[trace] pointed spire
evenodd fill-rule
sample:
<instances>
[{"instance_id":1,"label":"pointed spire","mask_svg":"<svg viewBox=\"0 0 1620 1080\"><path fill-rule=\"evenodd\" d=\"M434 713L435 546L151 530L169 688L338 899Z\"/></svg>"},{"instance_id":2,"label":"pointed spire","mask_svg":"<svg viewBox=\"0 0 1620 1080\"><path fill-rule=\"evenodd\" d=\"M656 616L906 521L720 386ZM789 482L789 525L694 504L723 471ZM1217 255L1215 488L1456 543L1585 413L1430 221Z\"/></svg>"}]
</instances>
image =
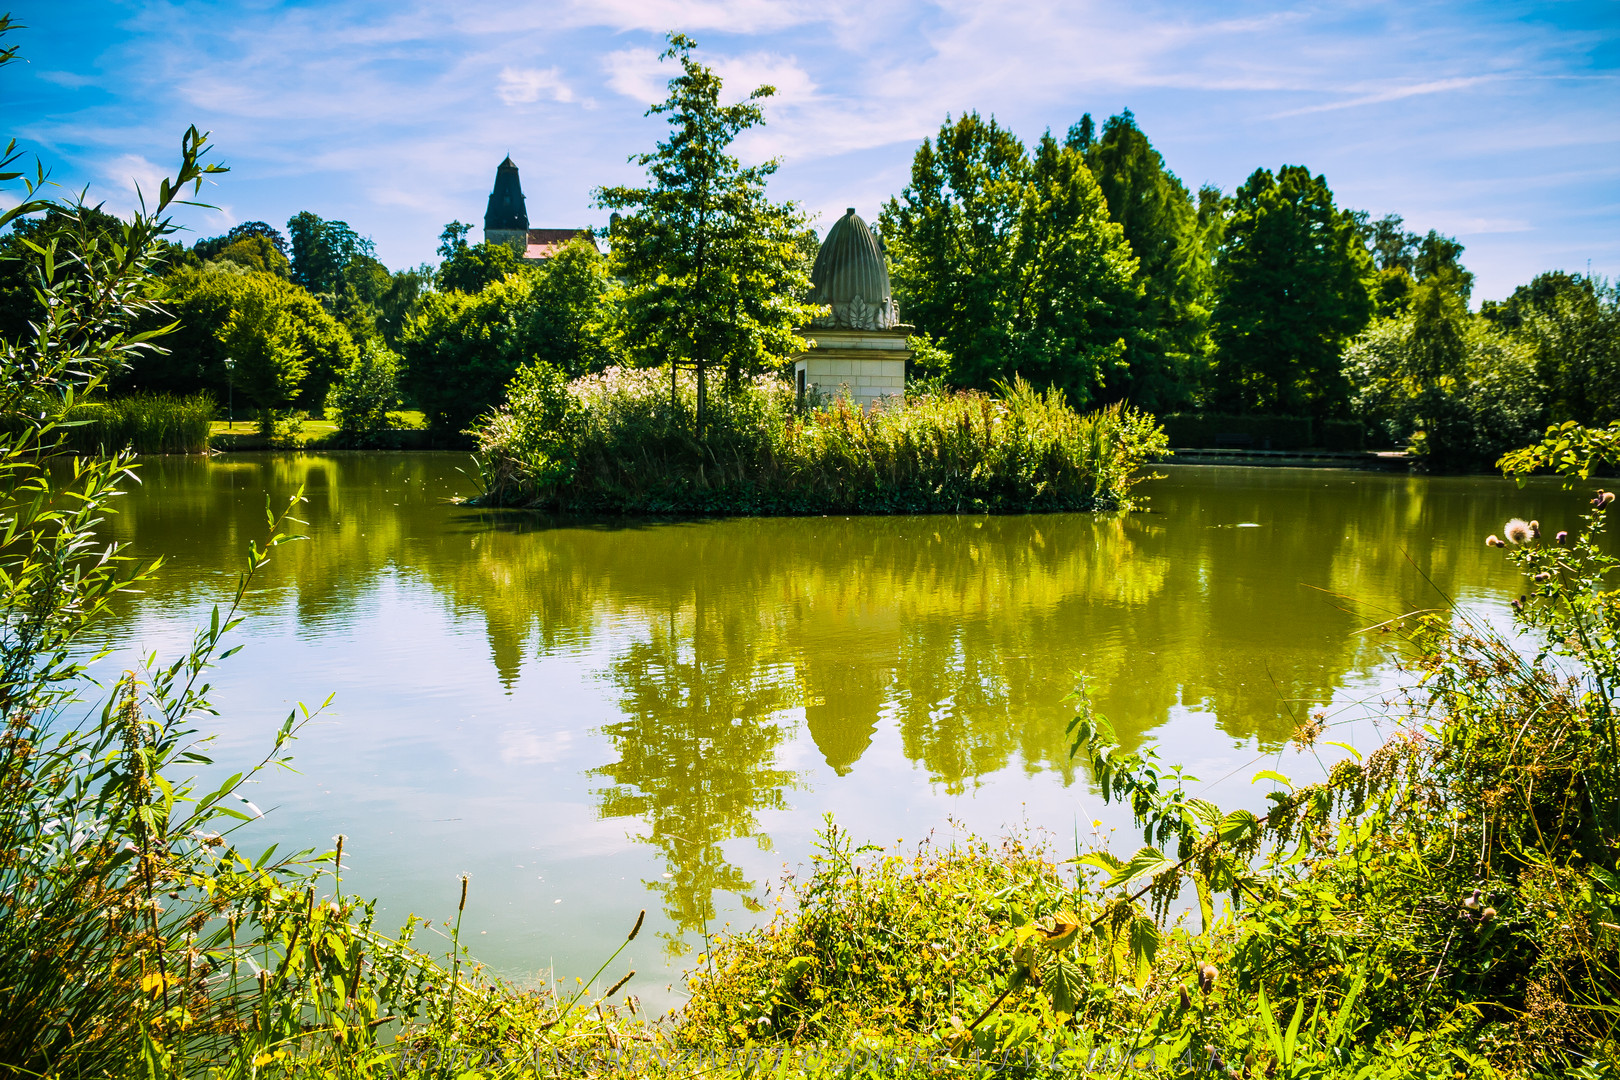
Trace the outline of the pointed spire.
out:
<instances>
[{"instance_id":1,"label":"pointed spire","mask_svg":"<svg viewBox=\"0 0 1620 1080\"><path fill-rule=\"evenodd\" d=\"M494 185L488 201L484 223L486 238L491 231L527 231L528 219L517 166L508 155L498 167Z\"/></svg>"}]
</instances>

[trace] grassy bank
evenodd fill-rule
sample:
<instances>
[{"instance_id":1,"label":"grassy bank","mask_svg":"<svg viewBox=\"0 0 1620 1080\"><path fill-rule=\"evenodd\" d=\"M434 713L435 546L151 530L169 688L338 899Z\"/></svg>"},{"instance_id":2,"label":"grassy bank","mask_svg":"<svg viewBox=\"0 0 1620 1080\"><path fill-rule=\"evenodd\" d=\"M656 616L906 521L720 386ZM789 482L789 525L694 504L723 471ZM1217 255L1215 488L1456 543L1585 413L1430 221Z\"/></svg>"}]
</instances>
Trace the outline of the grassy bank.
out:
<instances>
[{"instance_id":1,"label":"grassy bank","mask_svg":"<svg viewBox=\"0 0 1620 1080\"><path fill-rule=\"evenodd\" d=\"M389 413L390 426L360 437L343 431L337 422L329 418L308 416L278 423L276 434L265 435L254 420L226 421L215 419L210 432L209 448L223 452L283 450L308 451L361 449L374 450L417 450L445 448L427 429L423 416L418 410Z\"/></svg>"},{"instance_id":2,"label":"grassy bank","mask_svg":"<svg viewBox=\"0 0 1620 1080\"><path fill-rule=\"evenodd\" d=\"M510 404L486 419L476 432L485 504L595 513L716 514L1003 512L1111 509L1128 506L1143 463L1163 450L1165 440L1149 416L1115 406L1083 416L1068 407L1059 391L1040 393L1019 382L998 397L965 393L911 398L903 408L878 406L865 411L841 399L809 410L797 407L790 385L769 376L747 383L734 394L713 396L703 439L694 434L695 393L685 380L672 403L668 375L654 370L617 369L568 382L541 364L524 368L509 390Z\"/></svg>"}]
</instances>

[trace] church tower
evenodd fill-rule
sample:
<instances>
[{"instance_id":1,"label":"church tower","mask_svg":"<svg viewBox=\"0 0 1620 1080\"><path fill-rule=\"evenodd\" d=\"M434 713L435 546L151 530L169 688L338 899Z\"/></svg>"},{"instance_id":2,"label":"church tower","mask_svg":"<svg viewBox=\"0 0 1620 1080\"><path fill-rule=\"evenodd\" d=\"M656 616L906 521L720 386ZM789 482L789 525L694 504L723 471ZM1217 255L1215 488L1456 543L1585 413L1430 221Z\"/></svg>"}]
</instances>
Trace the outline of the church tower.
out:
<instances>
[{"instance_id":1,"label":"church tower","mask_svg":"<svg viewBox=\"0 0 1620 1080\"><path fill-rule=\"evenodd\" d=\"M487 243L508 245L521 259L527 252L529 224L517 166L508 155L498 166L494 186L490 194L484 219L484 238Z\"/></svg>"}]
</instances>

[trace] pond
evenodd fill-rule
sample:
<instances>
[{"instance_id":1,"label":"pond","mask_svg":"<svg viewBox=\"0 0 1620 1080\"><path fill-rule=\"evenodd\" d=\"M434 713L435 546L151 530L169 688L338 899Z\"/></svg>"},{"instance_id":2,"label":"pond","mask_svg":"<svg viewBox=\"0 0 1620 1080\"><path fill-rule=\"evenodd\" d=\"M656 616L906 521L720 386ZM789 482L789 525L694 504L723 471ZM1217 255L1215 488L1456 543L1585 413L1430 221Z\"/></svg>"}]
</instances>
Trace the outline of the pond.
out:
<instances>
[{"instance_id":1,"label":"pond","mask_svg":"<svg viewBox=\"0 0 1620 1080\"><path fill-rule=\"evenodd\" d=\"M1363 631L1391 615L1453 603L1500 622L1501 604L1521 591L1516 573L1481 541L1514 514L1570 526L1582 500L1551 485L1320 470L1163 466L1146 512L1123 515L752 519L692 522L567 522L453 505L474 488L455 453L150 459L110 528L138 554L168 557L146 594L126 600L110 624L109 675L149 652L172 657L231 591L248 542L263 535L265 507L304 486L307 541L281 547L249 596L237 654L214 671L219 759L238 765L256 759L289 709L332 699L293 748L298 772L270 775L251 796L269 815L248 829L254 851L272 842L330 850L333 834L347 834L345 888L380 898L387 920L453 914L461 872L473 876L465 924L475 955L520 981L590 974L646 906L650 927L624 957L644 1001L656 1010L679 1002L679 976L714 930L767 918L770 881L806 863L826 813L861 841L907 849L964 835L1035 831L1064 855L1100 836L1134 851L1127 816L1102 803L1068 752L1069 695L1084 676L1097 706L1131 745L1154 741L1218 802L1259 806L1266 790L1249 779L1267 767L1311 779L1347 745L1375 746L1398 674L1390 635ZM1318 711L1333 725L1322 744L1303 754L1288 741L1297 723Z\"/></svg>"}]
</instances>

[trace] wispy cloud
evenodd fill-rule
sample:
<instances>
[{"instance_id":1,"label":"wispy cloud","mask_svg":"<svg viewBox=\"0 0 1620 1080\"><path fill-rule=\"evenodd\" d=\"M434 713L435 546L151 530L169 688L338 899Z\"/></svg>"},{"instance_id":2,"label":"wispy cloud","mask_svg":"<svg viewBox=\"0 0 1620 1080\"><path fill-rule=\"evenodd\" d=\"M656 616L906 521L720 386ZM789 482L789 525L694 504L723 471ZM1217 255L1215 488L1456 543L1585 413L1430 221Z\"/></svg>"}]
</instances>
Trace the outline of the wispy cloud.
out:
<instances>
[{"instance_id":1,"label":"wispy cloud","mask_svg":"<svg viewBox=\"0 0 1620 1080\"><path fill-rule=\"evenodd\" d=\"M1437 80L1415 84L1390 87L1341 100L1273 113L1272 119L1278 119L1386 103L1419 96L1452 92L1494 81L1498 76L1476 76Z\"/></svg>"},{"instance_id":2,"label":"wispy cloud","mask_svg":"<svg viewBox=\"0 0 1620 1080\"><path fill-rule=\"evenodd\" d=\"M507 67L501 71L497 93L507 105L534 103L544 97L557 102L571 102L574 98L573 92L563 80L558 68L536 69L523 69Z\"/></svg>"}]
</instances>

